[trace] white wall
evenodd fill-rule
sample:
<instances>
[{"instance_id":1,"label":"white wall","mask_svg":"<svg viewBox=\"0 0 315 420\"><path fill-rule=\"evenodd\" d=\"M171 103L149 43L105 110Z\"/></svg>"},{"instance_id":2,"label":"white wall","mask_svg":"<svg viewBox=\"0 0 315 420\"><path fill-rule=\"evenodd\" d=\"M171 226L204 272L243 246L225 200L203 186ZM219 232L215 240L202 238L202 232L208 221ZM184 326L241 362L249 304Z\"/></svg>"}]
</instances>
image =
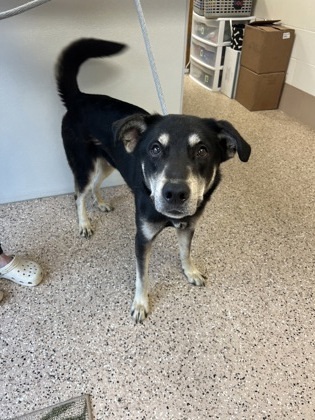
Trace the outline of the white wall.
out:
<instances>
[{"instance_id":1,"label":"white wall","mask_svg":"<svg viewBox=\"0 0 315 420\"><path fill-rule=\"evenodd\" d=\"M281 19L284 24L295 29L296 33L296 37L288 70L286 82L287 83L303 91L315 96L315 4L314 0L255 0L257 1L254 13L257 17L272 19Z\"/></svg>"},{"instance_id":2,"label":"white wall","mask_svg":"<svg viewBox=\"0 0 315 420\"><path fill-rule=\"evenodd\" d=\"M131 46L123 55L103 60L92 60L83 66L79 78L81 89L88 92L108 94L139 105L150 111L160 112L160 108L146 55L133 0L53 0L43 5L15 17L0 21L1 58L0 67L0 203L8 202L64 193L73 191L73 179L67 164L60 134L60 125L64 109L56 93L54 77L54 66L57 56L63 47L73 40L82 37L96 37L124 42ZM187 0L141 0L169 113L181 112L182 91L187 13ZM9 9L27 1L7 0L0 0L0 12ZM121 183L121 178L116 174L110 179L110 184Z\"/></svg>"}]
</instances>

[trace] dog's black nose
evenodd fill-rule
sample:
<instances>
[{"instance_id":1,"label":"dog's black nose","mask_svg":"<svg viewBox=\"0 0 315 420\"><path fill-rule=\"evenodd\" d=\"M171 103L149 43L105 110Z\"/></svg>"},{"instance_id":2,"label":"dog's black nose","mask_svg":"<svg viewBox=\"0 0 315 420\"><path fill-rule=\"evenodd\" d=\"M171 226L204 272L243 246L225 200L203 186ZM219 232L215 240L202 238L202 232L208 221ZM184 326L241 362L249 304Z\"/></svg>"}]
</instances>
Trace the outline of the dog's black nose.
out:
<instances>
[{"instance_id":1,"label":"dog's black nose","mask_svg":"<svg viewBox=\"0 0 315 420\"><path fill-rule=\"evenodd\" d=\"M180 205L187 201L190 195L190 190L188 186L183 182L167 182L164 186L162 190L162 194L165 200L170 204L176 205Z\"/></svg>"}]
</instances>

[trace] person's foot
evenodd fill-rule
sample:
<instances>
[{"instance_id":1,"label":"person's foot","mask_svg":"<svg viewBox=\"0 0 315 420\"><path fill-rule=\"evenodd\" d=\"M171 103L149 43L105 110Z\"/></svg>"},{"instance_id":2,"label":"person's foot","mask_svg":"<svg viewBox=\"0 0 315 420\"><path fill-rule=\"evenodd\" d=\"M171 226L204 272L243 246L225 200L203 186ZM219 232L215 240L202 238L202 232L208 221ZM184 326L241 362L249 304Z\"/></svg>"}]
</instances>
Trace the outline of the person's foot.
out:
<instances>
[{"instance_id":1,"label":"person's foot","mask_svg":"<svg viewBox=\"0 0 315 420\"><path fill-rule=\"evenodd\" d=\"M4 294L1 290L0 293L0 302L3 300Z\"/></svg>"},{"instance_id":2,"label":"person's foot","mask_svg":"<svg viewBox=\"0 0 315 420\"><path fill-rule=\"evenodd\" d=\"M11 262L13 258L12 256L9 256L3 253L1 253L0 256L0 269L2 268Z\"/></svg>"},{"instance_id":3,"label":"person's foot","mask_svg":"<svg viewBox=\"0 0 315 420\"><path fill-rule=\"evenodd\" d=\"M12 257L8 257L8 263L0 268L0 277L5 279L10 280L18 284L25 286L34 286L38 285L41 281L43 277L43 273L41 267L35 262L16 256ZM3 260L4 254L1 255Z\"/></svg>"}]
</instances>

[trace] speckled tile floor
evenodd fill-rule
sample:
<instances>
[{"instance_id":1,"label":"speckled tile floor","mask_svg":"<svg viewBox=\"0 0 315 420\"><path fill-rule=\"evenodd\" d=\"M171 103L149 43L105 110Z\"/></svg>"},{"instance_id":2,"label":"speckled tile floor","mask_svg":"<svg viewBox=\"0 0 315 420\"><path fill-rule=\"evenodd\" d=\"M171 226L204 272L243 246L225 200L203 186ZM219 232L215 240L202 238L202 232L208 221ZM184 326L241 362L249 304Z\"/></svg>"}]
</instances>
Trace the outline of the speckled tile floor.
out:
<instances>
[{"instance_id":1,"label":"speckled tile floor","mask_svg":"<svg viewBox=\"0 0 315 420\"><path fill-rule=\"evenodd\" d=\"M90 241L78 237L73 197L69 195L5 205L0 208L1 236L6 250L29 256L41 263L47 273L42 285L30 290L0 279L0 287L7 296L0 306L1 333L0 418L4 420L86 393L90 393L95 419L290 419L315 419L315 312L314 307L315 249L315 132L277 111L252 113L220 94L210 94L186 78L185 83L185 113L229 119L252 145L254 154L247 165L235 159L222 166L224 179L207 208L194 240L193 255L208 277L206 287L201 289L189 285L181 273L174 230L165 230L155 244L150 266L152 313L143 325L133 325L129 313L134 287L135 262L133 255L134 217L132 196L125 186L107 189L106 194L116 208L114 212L104 215L89 206L96 230L95 236Z\"/></svg>"}]
</instances>

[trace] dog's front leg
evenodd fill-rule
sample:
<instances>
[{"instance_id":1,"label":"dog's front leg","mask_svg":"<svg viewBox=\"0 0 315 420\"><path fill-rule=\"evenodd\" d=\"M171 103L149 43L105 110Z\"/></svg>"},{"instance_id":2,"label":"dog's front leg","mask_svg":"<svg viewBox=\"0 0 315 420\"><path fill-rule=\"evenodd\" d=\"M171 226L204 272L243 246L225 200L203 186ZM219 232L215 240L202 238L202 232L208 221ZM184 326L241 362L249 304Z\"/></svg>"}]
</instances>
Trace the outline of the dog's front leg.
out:
<instances>
[{"instance_id":1,"label":"dog's front leg","mask_svg":"<svg viewBox=\"0 0 315 420\"><path fill-rule=\"evenodd\" d=\"M183 270L189 282L190 283L199 286L205 286L205 276L201 273L199 271L195 266L192 260L191 255L191 246L192 240L194 233L194 229L190 227L183 228L179 226L176 230L178 239L180 255Z\"/></svg>"},{"instance_id":2,"label":"dog's front leg","mask_svg":"<svg viewBox=\"0 0 315 420\"><path fill-rule=\"evenodd\" d=\"M152 245L152 241L145 238L143 234L138 231L136 235L135 245L136 257L136 288L135 295L131 310L131 314L135 322L142 322L147 316L149 312L149 302L148 291L149 285L148 272L148 268Z\"/></svg>"}]
</instances>

